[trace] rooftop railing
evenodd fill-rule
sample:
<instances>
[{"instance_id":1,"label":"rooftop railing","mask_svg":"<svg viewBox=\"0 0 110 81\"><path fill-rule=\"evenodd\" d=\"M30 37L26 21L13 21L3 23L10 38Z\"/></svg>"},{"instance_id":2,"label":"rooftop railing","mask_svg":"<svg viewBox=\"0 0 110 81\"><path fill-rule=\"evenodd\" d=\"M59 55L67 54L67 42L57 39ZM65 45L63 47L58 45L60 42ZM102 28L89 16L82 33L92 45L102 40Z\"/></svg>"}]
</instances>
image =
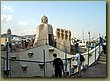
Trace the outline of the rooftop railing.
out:
<instances>
[{"instance_id":1,"label":"rooftop railing","mask_svg":"<svg viewBox=\"0 0 110 81\"><path fill-rule=\"evenodd\" d=\"M1 57L1 73L2 77L6 77L7 74L9 74L9 77L53 77L54 75L54 70L52 62L52 59L51 61L47 61L43 59L42 61L37 61L37 59L35 60L25 60L27 59L21 60L17 59L16 56L14 57L15 56L11 57L9 60L8 58L9 62L9 67L8 65L9 69L7 70L5 69L6 65L5 60L6 62L6 58L5 57ZM94 48L88 52L82 54L85 58L85 60L82 65L82 67L81 65L82 70L86 69L94 63L96 63L98 58L102 51L102 48L100 44L96 45L98 46L94 46ZM75 56L68 58L67 56L67 59L61 59L63 60L65 72L67 72L67 75L64 77L70 77L76 73L77 73L77 61L75 60ZM65 60L67 61L65 64ZM68 69L65 69L66 68Z\"/></svg>"}]
</instances>

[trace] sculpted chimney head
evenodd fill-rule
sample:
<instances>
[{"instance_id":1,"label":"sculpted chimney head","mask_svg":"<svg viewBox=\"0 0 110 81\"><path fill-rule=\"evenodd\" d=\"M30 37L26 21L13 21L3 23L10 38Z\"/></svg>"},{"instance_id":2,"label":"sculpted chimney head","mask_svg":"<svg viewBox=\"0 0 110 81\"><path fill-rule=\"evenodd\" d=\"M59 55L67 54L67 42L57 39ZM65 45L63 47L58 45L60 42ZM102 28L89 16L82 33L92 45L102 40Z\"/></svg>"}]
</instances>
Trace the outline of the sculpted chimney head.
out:
<instances>
[{"instance_id":1,"label":"sculpted chimney head","mask_svg":"<svg viewBox=\"0 0 110 81\"><path fill-rule=\"evenodd\" d=\"M48 18L44 15L41 19L41 23L43 23L47 24L48 22Z\"/></svg>"},{"instance_id":2,"label":"sculpted chimney head","mask_svg":"<svg viewBox=\"0 0 110 81\"><path fill-rule=\"evenodd\" d=\"M7 34L11 34L11 29L9 27L7 30Z\"/></svg>"}]
</instances>

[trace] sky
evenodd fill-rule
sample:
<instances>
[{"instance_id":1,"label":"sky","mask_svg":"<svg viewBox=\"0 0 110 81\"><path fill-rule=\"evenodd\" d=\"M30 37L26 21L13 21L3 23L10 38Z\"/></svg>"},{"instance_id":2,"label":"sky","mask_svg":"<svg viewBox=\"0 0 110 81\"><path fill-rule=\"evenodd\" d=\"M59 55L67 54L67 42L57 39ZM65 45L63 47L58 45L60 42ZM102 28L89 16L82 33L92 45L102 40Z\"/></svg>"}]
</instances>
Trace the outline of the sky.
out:
<instances>
[{"instance_id":1,"label":"sky","mask_svg":"<svg viewBox=\"0 0 110 81\"><path fill-rule=\"evenodd\" d=\"M81 39L88 39L88 32L90 32L91 38L97 38L100 32L101 37L102 35L105 36L106 34L106 1L1 1L1 34L6 33L6 32L9 27L12 31L12 34L19 35L32 35L36 33L37 26L40 24L41 24L41 17L45 15L46 16L48 17L48 24L51 24L53 28L54 34L56 37L56 33L55 33L57 28L61 28L63 29L70 30L72 34L71 38L72 37L75 37Z\"/></svg>"}]
</instances>

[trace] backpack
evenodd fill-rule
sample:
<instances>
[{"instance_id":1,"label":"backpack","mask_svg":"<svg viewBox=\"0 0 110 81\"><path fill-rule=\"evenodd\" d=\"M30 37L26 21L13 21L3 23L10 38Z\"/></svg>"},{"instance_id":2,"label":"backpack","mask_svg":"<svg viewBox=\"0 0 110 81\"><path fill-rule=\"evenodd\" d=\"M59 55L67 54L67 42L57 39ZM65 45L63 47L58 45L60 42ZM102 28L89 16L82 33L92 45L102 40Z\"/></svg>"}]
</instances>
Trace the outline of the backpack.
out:
<instances>
[{"instance_id":1,"label":"backpack","mask_svg":"<svg viewBox=\"0 0 110 81\"><path fill-rule=\"evenodd\" d=\"M58 66L59 64L62 68L63 62L59 57L58 60Z\"/></svg>"},{"instance_id":2,"label":"backpack","mask_svg":"<svg viewBox=\"0 0 110 81\"><path fill-rule=\"evenodd\" d=\"M61 67L59 68L63 69L63 62L60 58L56 58L55 61L56 68L57 67Z\"/></svg>"},{"instance_id":3,"label":"backpack","mask_svg":"<svg viewBox=\"0 0 110 81\"><path fill-rule=\"evenodd\" d=\"M85 60L84 56L80 54L80 61L82 62L86 61Z\"/></svg>"}]
</instances>

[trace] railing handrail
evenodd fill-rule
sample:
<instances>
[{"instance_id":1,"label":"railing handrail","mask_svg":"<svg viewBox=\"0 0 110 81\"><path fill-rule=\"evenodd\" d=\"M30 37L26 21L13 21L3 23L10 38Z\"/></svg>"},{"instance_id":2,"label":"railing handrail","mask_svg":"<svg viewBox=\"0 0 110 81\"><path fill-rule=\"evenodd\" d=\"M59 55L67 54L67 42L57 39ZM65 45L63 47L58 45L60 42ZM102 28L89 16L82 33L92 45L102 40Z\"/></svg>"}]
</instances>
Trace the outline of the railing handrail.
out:
<instances>
[{"instance_id":1,"label":"railing handrail","mask_svg":"<svg viewBox=\"0 0 110 81\"><path fill-rule=\"evenodd\" d=\"M7 60L13 61L17 61L30 62L34 62L37 63L35 62L40 63L44 63L43 61L39 61L31 60L21 60L13 59L9 59ZM53 60L51 61L46 61L45 63L49 63L54 61ZM73 58L69 58L65 59L61 59L64 60L66 60L71 59ZM6 59L5 57L1 57L1 58Z\"/></svg>"},{"instance_id":2,"label":"railing handrail","mask_svg":"<svg viewBox=\"0 0 110 81\"><path fill-rule=\"evenodd\" d=\"M21 61L21 62L28 62L28 63L31 62L31 63L38 63L39 64L41 63L42 64L46 63L47 64L50 63L52 65L51 62L53 62L53 60L47 61L44 62L43 60L42 61L37 61L37 60L23 60L23 59L22 60L17 60L17 59L8 59L8 60L10 60L10 61ZM73 69L71 68L72 67L72 65L76 65L73 63L76 62L76 59L74 57L76 56L73 56L69 58L63 59L62 60L68 60L69 62L68 64L69 64L69 67L68 67L69 69ZM89 51L91 53L94 52L95 50L100 51L98 50L100 44L91 50L91 51ZM88 66L89 66L94 63L98 58L100 54L98 54L97 58L95 60L93 59L93 61L91 61L91 63ZM78 71L75 70L75 72L71 74L71 71L69 71L71 75L73 75ZM85 56L85 55L88 55L88 52L81 54ZM0 57L4 59L7 59L5 57ZM73 61L72 65L71 64L70 62ZM84 62L86 66L86 61ZM95 55L94 53L93 55ZM64 63L65 64L65 62ZM10 67L12 67L10 66ZM97 52L98 53L98 52ZM74 60L73 60L74 59ZM69 67L70 67L70 68Z\"/></svg>"},{"instance_id":3,"label":"railing handrail","mask_svg":"<svg viewBox=\"0 0 110 81\"><path fill-rule=\"evenodd\" d=\"M98 49L99 48L99 44L98 46L95 47L97 48L93 48L93 49L89 51L89 53L91 53ZM81 54L83 55L88 55L88 52L86 52L84 53Z\"/></svg>"}]
</instances>

